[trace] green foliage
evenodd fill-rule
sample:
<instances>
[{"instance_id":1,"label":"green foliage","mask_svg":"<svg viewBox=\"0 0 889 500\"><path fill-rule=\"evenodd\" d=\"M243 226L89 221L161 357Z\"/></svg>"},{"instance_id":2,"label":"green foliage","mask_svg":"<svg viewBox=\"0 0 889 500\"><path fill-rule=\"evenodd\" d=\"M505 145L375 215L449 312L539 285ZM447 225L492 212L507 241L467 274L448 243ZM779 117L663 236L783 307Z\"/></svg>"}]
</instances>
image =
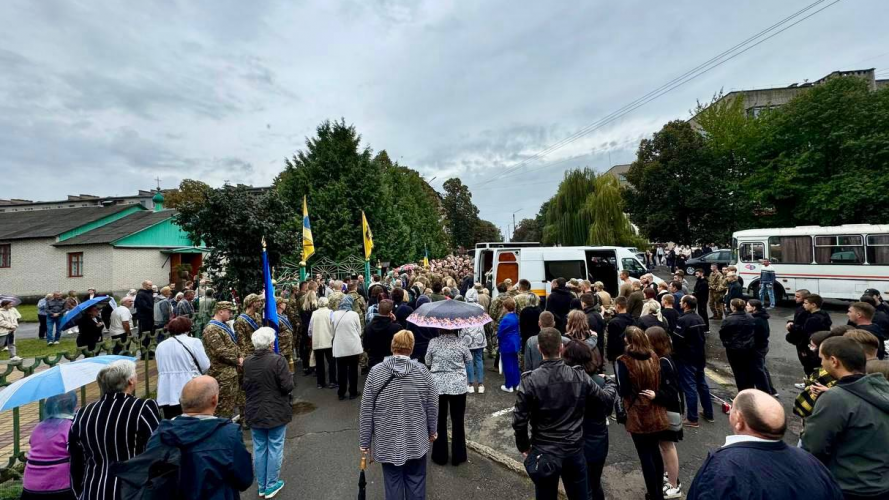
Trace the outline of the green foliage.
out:
<instances>
[{"instance_id":1,"label":"green foliage","mask_svg":"<svg viewBox=\"0 0 889 500\"><path fill-rule=\"evenodd\" d=\"M586 201L589 195L594 191L596 175L594 171L588 168L567 171L563 180L559 186L556 195L547 202L547 208L545 212L545 225L543 231L543 243L547 245L560 244L566 246L572 246L585 245L589 237L589 230L593 222L589 212L586 207Z\"/></svg>"},{"instance_id":2,"label":"green foliage","mask_svg":"<svg viewBox=\"0 0 889 500\"><path fill-rule=\"evenodd\" d=\"M537 218L525 218L518 223L513 235L513 241L524 242L537 242L541 241L542 235L542 226Z\"/></svg>"},{"instance_id":3,"label":"green foliage","mask_svg":"<svg viewBox=\"0 0 889 500\"><path fill-rule=\"evenodd\" d=\"M594 185L594 191L587 197L585 209L588 211L593 222L589 229L588 244L594 246L635 246L641 248L647 247L647 242L635 234L624 211L619 182L613 175L599 175L596 179Z\"/></svg>"},{"instance_id":4,"label":"green foliage","mask_svg":"<svg viewBox=\"0 0 889 500\"><path fill-rule=\"evenodd\" d=\"M212 188L205 183L197 180L188 179L184 179L178 188L164 194L164 208L176 209L188 203L200 205L205 202L207 194Z\"/></svg>"},{"instance_id":5,"label":"green foliage","mask_svg":"<svg viewBox=\"0 0 889 500\"><path fill-rule=\"evenodd\" d=\"M385 150L373 157L371 148L361 146L361 137L354 128L343 121L333 122L327 121L318 126L316 137L307 139L305 148L285 162L285 169L275 181L275 186L292 210L301 214L303 196L308 196L308 205L316 253L313 259L328 257L334 260L343 260L350 256L363 255L363 242L361 230L361 210L365 212L374 235L375 248L371 258L397 263L412 262L422 259L424 244L428 245L431 258L444 256L449 250L439 198L417 172L392 162ZM301 253L301 237L294 250L295 254Z\"/></svg>"},{"instance_id":6,"label":"green foliage","mask_svg":"<svg viewBox=\"0 0 889 500\"><path fill-rule=\"evenodd\" d=\"M37 306L34 304L21 304L15 307L22 316L19 320L20 323L34 323L38 322Z\"/></svg>"},{"instance_id":7,"label":"green foliage","mask_svg":"<svg viewBox=\"0 0 889 500\"><path fill-rule=\"evenodd\" d=\"M476 231L479 226L478 208L472 203L472 195L468 187L457 178L450 178L443 184L445 194L442 201L443 208L447 217L447 228L452 244L456 247L473 248L476 238ZM489 241L502 241L500 240L485 240Z\"/></svg>"},{"instance_id":8,"label":"green foliage","mask_svg":"<svg viewBox=\"0 0 889 500\"><path fill-rule=\"evenodd\" d=\"M258 293L262 288L261 241L265 236L271 266L275 266L283 257L291 254L297 241L300 222L292 208L287 205L275 189L259 192L251 191L247 186L227 186L209 190L203 203L184 203L179 206L175 221L195 241L202 241L212 250L204 261L203 269L214 282L223 295L231 288L235 289L242 298L248 293Z\"/></svg>"},{"instance_id":9,"label":"green foliage","mask_svg":"<svg viewBox=\"0 0 889 500\"><path fill-rule=\"evenodd\" d=\"M474 244L480 242L500 242L505 240L499 228L490 221L483 220L479 220L476 225L474 233L474 240L472 246L466 247L466 248L470 249L474 248Z\"/></svg>"}]
</instances>

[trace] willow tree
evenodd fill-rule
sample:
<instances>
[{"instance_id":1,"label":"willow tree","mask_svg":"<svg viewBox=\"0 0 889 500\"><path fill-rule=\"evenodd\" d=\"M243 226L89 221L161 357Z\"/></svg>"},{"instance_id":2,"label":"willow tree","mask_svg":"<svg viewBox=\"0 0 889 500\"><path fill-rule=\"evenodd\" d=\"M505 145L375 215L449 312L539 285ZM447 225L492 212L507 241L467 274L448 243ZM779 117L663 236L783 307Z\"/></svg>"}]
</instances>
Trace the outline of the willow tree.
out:
<instances>
[{"instance_id":1,"label":"willow tree","mask_svg":"<svg viewBox=\"0 0 889 500\"><path fill-rule=\"evenodd\" d=\"M636 235L624 211L623 201L618 180L612 175L600 175L595 179L593 192L587 197L585 208L592 220L587 241L588 245L599 246L642 246L644 240Z\"/></svg>"},{"instance_id":2,"label":"willow tree","mask_svg":"<svg viewBox=\"0 0 889 500\"><path fill-rule=\"evenodd\" d=\"M589 237L589 231L593 221L586 206L587 199L595 189L596 173L588 168L568 171L559 186L557 192L553 198L549 200L545 216L545 223L543 234L544 244L559 244L567 246L576 246L585 245Z\"/></svg>"}]
</instances>

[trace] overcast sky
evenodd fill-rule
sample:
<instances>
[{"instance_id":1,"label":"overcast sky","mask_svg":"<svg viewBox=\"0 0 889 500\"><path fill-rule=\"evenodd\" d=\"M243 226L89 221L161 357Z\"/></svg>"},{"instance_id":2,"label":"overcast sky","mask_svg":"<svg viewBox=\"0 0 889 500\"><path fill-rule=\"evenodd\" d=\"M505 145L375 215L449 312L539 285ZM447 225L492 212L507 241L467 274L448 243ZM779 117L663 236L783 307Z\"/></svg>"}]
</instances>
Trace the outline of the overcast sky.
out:
<instances>
[{"instance_id":1,"label":"overcast sky","mask_svg":"<svg viewBox=\"0 0 889 500\"><path fill-rule=\"evenodd\" d=\"M697 99L708 100L717 90L776 86L817 79L834 70L889 66L889 3L885 0L845 0L669 94L496 182L482 183L805 6L813 0L718 2L701 0L592 2L443 1L381 0L282 2L250 1L115 2L3 0L0 13L0 198L63 199L69 194L122 195L153 187L158 176L163 188L176 187L182 178L197 178L217 187L225 181L267 186L322 120L343 118L355 126L375 152L385 148L394 160L420 171L438 189L449 176L458 176L471 187L482 216L505 228L516 209L516 218L531 217L554 191L565 169L586 166L599 170L632 161L639 141L671 119L687 118Z\"/></svg>"}]
</instances>

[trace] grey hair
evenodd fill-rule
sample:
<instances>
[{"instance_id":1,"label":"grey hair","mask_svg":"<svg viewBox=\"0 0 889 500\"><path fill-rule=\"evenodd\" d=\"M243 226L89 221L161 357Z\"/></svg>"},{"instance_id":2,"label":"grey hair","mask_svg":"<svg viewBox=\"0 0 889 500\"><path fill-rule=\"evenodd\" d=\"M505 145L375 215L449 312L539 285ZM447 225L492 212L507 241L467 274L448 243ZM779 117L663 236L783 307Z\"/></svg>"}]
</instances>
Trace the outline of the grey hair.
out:
<instances>
[{"instance_id":1,"label":"grey hair","mask_svg":"<svg viewBox=\"0 0 889 500\"><path fill-rule=\"evenodd\" d=\"M539 304L539 297L534 293L527 293L528 297L529 305L532 307L537 307Z\"/></svg>"},{"instance_id":2,"label":"grey hair","mask_svg":"<svg viewBox=\"0 0 889 500\"><path fill-rule=\"evenodd\" d=\"M136 367L135 363L129 360L119 360L112 363L101 370L96 379L102 394L108 394L123 393L127 388L129 381L136 378Z\"/></svg>"},{"instance_id":3,"label":"grey hair","mask_svg":"<svg viewBox=\"0 0 889 500\"><path fill-rule=\"evenodd\" d=\"M251 342L253 343L255 350L260 351L269 349L274 343L276 335L274 329L270 327L262 327L253 332L251 338Z\"/></svg>"},{"instance_id":4,"label":"grey hair","mask_svg":"<svg viewBox=\"0 0 889 500\"><path fill-rule=\"evenodd\" d=\"M327 297L320 297L317 302L319 308L328 307L329 303L329 301Z\"/></svg>"},{"instance_id":5,"label":"grey hair","mask_svg":"<svg viewBox=\"0 0 889 500\"><path fill-rule=\"evenodd\" d=\"M51 418L63 415L73 415L77 405L77 396L76 391L71 391L47 399L45 405L45 414L46 418Z\"/></svg>"}]
</instances>

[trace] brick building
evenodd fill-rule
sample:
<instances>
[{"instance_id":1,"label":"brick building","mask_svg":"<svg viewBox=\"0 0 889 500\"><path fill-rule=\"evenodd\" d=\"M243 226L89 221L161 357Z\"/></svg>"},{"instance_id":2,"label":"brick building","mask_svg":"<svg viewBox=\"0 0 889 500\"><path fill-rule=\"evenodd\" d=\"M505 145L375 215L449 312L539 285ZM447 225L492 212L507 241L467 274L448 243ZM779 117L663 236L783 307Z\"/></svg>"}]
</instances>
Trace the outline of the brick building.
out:
<instances>
[{"instance_id":1,"label":"brick building","mask_svg":"<svg viewBox=\"0 0 889 500\"><path fill-rule=\"evenodd\" d=\"M82 293L88 288L95 288L101 293L110 292L118 294L132 288L138 288L142 280L149 279L159 284L177 282L179 265L188 265L192 276L198 272L206 249L194 244L172 219L176 211L163 209L163 196L157 192L153 197L151 211L142 203L10 212L0 213L0 293L32 299L54 291L75 290Z\"/></svg>"}]
</instances>

